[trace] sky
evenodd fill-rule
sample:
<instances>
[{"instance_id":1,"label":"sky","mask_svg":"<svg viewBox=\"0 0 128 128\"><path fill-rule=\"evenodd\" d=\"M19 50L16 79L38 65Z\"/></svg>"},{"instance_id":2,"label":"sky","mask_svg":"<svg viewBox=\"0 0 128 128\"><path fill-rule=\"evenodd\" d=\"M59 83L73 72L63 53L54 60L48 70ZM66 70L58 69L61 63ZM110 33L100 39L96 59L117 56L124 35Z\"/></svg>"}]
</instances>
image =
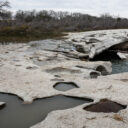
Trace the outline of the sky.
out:
<instances>
[{"instance_id":1,"label":"sky","mask_svg":"<svg viewBox=\"0 0 128 128\"><path fill-rule=\"evenodd\" d=\"M101 14L108 13L115 16L125 17L128 18L128 0L8 0L11 4L11 10L15 12L20 9L23 10L34 10L32 9L38 10L42 10L46 9L47 10L64 11L75 12L79 12L87 14L95 15L96 16L100 16Z\"/></svg>"}]
</instances>

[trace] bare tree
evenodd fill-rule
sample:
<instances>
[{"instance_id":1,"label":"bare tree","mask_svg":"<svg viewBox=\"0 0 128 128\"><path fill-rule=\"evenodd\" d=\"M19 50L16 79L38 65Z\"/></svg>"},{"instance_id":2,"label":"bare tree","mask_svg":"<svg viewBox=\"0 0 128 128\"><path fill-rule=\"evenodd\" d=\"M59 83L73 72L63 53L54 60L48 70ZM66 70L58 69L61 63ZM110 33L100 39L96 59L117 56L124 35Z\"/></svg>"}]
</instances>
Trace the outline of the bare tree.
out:
<instances>
[{"instance_id":1,"label":"bare tree","mask_svg":"<svg viewBox=\"0 0 128 128\"><path fill-rule=\"evenodd\" d=\"M0 1L0 18L5 17L5 16L7 13L8 11L4 8L9 8L10 7L10 3L7 1L2 1L4 0Z\"/></svg>"}]
</instances>

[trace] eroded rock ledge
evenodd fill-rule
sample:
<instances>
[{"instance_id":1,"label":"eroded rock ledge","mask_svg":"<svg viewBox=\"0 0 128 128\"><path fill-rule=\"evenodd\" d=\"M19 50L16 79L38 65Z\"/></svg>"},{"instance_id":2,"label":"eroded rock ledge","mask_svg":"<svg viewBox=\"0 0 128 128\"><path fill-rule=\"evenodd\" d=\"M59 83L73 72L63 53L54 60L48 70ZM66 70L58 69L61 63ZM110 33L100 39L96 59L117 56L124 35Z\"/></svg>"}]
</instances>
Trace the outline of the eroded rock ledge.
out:
<instances>
[{"instance_id":1,"label":"eroded rock ledge","mask_svg":"<svg viewBox=\"0 0 128 128\"><path fill-rule=\"evenodd\" d=\"M125 52L128 52L128 31L127 29L125 30L111 30L97 31L91 32L75 33L70 33L68 36L68 41L72 41L76 47L77 51L88 54L89 59L93 59L96 56L100 54L106 50L112 51L116 53L119 58L123 59L127 57L128 56L124 54L124 55L117 54L119 52L123 53L122 54Z\"/></svg>"}]
</instances>

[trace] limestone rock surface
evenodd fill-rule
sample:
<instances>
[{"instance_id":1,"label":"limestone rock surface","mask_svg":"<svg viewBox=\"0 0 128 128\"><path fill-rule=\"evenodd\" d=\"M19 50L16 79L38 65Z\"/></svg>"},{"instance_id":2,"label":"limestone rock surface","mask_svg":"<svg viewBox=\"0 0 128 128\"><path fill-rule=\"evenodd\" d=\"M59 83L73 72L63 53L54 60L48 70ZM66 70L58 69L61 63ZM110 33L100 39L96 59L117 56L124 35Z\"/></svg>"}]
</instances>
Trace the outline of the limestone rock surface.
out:
<instances>
[{"instance_id":1,"label":"limestone rock surface","mask_svg":"<svg viewBox=\"0 0 128 128\"><path fill-rule=\"evenodd\" d=\"M34 99L39 98L43 98L60 94L70 96L75 96L85 98L90 98L95 101L92 103L81 105L77 107L66 110L56 111L49 113L45 120L39 123L31 127L33 128L118 128L116 127L124 128L128 128L128 108L122 110L117 113L101 113L91 112L84 110L85 107L94 104L98 102L102 99L108 99L123 105L128 105L128 73L123 73L119 74L111 75L110 74L112 70L112 66L111 62L106 62L100 61L94 62L90 62L87 57L89 56L91 58L98 54L102 51L112 46L121 42L127 37L128 30L111 30L107 31L100 31L77 33L69 33L68 39L62 40L49 40L37 41L31 42L27 44L16 44L0 45L0 92L9 93L15 94L22 98L26 103L31 103ZM65 92L59 91L52 87L59 82L72 82L76 84L79 88L75 88ZM3 104L4 101L0 101Z\"/></svg>"}]
</instances>

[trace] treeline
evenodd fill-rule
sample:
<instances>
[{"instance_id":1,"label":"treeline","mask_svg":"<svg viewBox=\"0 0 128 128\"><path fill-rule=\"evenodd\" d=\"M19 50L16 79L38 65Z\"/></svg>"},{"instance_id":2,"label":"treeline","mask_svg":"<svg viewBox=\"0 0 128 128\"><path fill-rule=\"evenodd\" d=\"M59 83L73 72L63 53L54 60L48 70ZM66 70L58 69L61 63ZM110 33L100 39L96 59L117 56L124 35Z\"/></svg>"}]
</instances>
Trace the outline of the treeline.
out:
<instances>
[{"instance_id":1,"label":"treeline","mask_svg":"<svg viewBox=\"0 0 128 128\"><path fill-rule=\"evenodd\" d=\"M100 17L93 16L86 14L79 13L59 12L43 10L38 12L34 11L36 10L30 11L24 11L20 10L13 14L9 11L5 11L4 13L0 13L0 35L27 35L27 34L39 36L40 35L50 35L51 33L57 35L61 33L61 32L65 32L84 31L96 30L109 29L124 29L128 28L128 19L124 18L116 17L114 17L108 14L101 15Z\"/></svg>"}]
</instances>

